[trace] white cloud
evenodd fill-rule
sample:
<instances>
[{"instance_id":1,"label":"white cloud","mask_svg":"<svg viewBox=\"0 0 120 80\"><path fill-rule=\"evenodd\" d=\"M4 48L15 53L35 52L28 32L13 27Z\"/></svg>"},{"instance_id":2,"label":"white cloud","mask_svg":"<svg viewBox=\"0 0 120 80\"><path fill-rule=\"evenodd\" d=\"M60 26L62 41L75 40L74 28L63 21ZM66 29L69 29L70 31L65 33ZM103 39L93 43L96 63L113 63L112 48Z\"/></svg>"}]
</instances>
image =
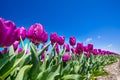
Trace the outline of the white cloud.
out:
<instances>
[{"instance_id":1,"label":"white cloud","mask_svg":"<svg viewBox=\"0 0 120 80\"><path fill-rule=\"evenodd\" d=\"M114 45L110 44L106 46L109 48L113 46Z\"/></svg>"},{"instance_id":2,"label":"white cloud","mask_svg":"<svg viewBox=\"0 0 120 80\"><path fill-rule=\"evenodd\" d=\"M91 39L93 38L87 38L85 42L87 43L93 40Z\"/></svg>"},{"instance_id":3,"label":"white cloud","mask_svg":"<svg viewBox=\"0 0 120 80\"><path fill-rule=\"evenodd\" d=\"M102 36L97 36L98 39L102 38L100 37Z\"/></svg>"}]
</instances>

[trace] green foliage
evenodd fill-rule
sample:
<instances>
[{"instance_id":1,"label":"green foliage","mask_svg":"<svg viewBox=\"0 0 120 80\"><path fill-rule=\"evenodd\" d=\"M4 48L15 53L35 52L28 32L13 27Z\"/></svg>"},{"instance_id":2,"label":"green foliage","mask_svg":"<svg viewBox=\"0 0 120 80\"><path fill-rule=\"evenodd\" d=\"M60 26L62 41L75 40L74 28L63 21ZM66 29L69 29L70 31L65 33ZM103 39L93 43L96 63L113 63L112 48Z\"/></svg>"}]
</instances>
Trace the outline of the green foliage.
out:
<instances>
[{"instance_id":1,"label":"green foliage","mask_svg":"<svg viewBox=\"0 0 120 80\"><path fill-rule=\"evenodd\" d=\"M13 47L12 45L9 49L9 52L4 54L5 55L0 55L0 80L86 80L90 79L93 80L97 77L99 76L108 75L108 73L104 71L103 70L104 66L108 65L109 64L113 63L117 61L117 56L115 55L98 55L96 56L91 53L90 56L90 57L85 56L84 53L77 56L73 53L72 54L73 57L67 62L63 62L62 59L63 54L64 56L65 50L63 49L61 49L59 55L54 52L56 52L54 48L55 48L55 43L51 49L50 53L47 56L47 52L45 50L49 45L50 47L50 43L49 43L43 48L38 51L36 46L35 46L31 44L28 47L26 43L25 47L23 43L22 42L23 47L23 51L19 54L18 55L18 50L14 51ZM45 57L42 62L40 57L43 52L45 53ZM27 49L30 50L28 54L26 54L26 51Z\"/></svg>"}]
</instances>

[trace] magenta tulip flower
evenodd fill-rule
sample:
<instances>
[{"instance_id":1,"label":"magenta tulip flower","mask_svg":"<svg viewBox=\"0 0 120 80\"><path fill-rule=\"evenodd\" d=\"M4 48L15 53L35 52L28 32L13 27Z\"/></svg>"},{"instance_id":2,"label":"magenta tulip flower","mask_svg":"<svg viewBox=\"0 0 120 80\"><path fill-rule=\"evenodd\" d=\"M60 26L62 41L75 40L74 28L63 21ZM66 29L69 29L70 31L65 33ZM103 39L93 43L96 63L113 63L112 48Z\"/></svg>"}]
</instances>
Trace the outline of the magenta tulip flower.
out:
<instances>
[{"instance_id":1,"label":"magenta tulip flower","mask_svg":"<svg viewBox=\"0 0 120 80\"><path fill-rule=\"evenodd\" d=\"M17 40L20 41L20 35L23 41L26 37L26 29L23 27L19 28L18 29L18 35Z\"/></svg>"},{"instance_id":2,"label":"magenta tulip flower","mask_svg":"<svg viewBox=\"0 0 120 80\"><path fill-rule=\"evenodd\" d=\"M56 32L55 32L50 35L50 39L52 46L56 41L57 43L58 37L58 36Z\"/></svg>"},{"instance_id":3,"label":"magenta tulip flower","mask_svg":"<svg viewBox=\"0 0 120 80\"><path fill-rule=\"evenodd\" d=\"M62 60L65 62L66 62L70 59L70 55L66 53L62 56Z\"/></svg>"},{"instance_id":4,"label":"magenta tulip flower","mask_svg":"<svg viewBox=\"0 0 120 80\"><path fill-rule=\"evenodd\" d=\"M48 40L48 33L47 32L43 32L42 36L41 34L41 39L42 43L46 43Z\"/></svg>"},{"instance_id":5,"label":"magenta tulip flower","mask_svg":"<svg viewBox=\"0 0 120 80\"><path fill-rule=\"evenodd\" d=\"M37 23L31 26L30 27L27 33L27 37L29 38L31 42L38 46L41 41L42 43L42 41L41 37L44 31L44 28L41 24Z\"/></svg>"},{"instance_id":6,"label":"magenta tulip flower","mask_svg":"<svg viewBox=\"0 0 120 80\"><path fill-rule=\"evenodd\" d=\"M22 48L19 48L18 50L18 54L20 54L22 52Z\"/></svg>"},{"instance_id":7,"label":"magenta tulip flower","mask_svg":"<svg viewBox=\"0 0 120 80\"><path fill-rule=\"evenodd\" d=\"M88 50L91 51L93 50L93 44L88 44Z\"/></svg>"},{"instance_id":8,"label":"magenta tulip flower","mask_svg":"<svg viewBox=\"0 0 120 80\"><path fill-rule=\"evenodd\" d=\"M74 47L72 48L71 49L72 53L75 53L76 55L77 52L75 47Z\"/></svg>"},{"instance_id":9,"label":"magenta tulip flower","mask_svg":"<svg viewBox=\"0 0 120 80\"><path fill-rule=\"evenodd\" d=\"M76 38L73 36L71 36L69 40L70 45L73 46L76 44Z\"/></svg>"},{"instance_id":10,"label":"magenta tulip flower","mask_svg":"<svg viewBox=\"0 0 120 80\"><path fill-rule=\"evenodd\" d=\"M6 21L2 18L0 18L0 47L4 47L4 48L8 47L13 44L16 40L18 35L16 26L12 21L8 20Z\"/></svg>"},{"instance_id":11,"label":"magenta tulip flower","mask_svg":"<svg viewBox=\"0 0 120 80\"><path fill-rule=\"evenodd\" d=\"M63 48L66 49L66 52L69 52L70 50L69 44L64 44Z\"/></svg>"},{"instance_id":12,"label":"magenta tulip flower","mask_svg":"<svg viewBox=\"0 0 120 80\"><path fill-rule=\"evenodd\" d=\"M92 54L96 56L97 54L98 56L98 52L97 49L93 49L92 52Z\"/></svg>"},{"instance_id":13,"label":"magenta tulip flower","mask_svg":"<svg viewBox=\"0 0 120 80\"><path fill-rule=\"evenodd\" d=\"M77 45L76 49L78 53L78 54L83 53L84 47L83 48L83 43L77 43Z\"/></svg>"},{"instance_id":14,"label":"magenta tulip flower","mask_svg":"<svg viewBox=\"0 0 120 80\"><path fill-rule=\"evenodd\" d=\"M55 49L57 53L58 55L59 53L59 47L58 43L56 43L55 48Z\"/></svg>"},{"instance_id":15,"label":"magenta tulip flower","mask_svg":"<svg viewBox=\"0 0 120 80\"><path fill-rule=\"evenodd\" d=\"M63 45L65 41L65 37L63 36L59 36L57 40L57 41L59 45Z\"/></svg>"},{"instance_id":16,"label":"magenta tulip flower","mask_svg":"<svg viewBox=\"0 0 120 80\"><path fill-rule=\"evenodd\" d=\"M19 41L15 41L13 44L14 50L16 50L17 49L19 45Z\"/></svg>"}]
</instances>

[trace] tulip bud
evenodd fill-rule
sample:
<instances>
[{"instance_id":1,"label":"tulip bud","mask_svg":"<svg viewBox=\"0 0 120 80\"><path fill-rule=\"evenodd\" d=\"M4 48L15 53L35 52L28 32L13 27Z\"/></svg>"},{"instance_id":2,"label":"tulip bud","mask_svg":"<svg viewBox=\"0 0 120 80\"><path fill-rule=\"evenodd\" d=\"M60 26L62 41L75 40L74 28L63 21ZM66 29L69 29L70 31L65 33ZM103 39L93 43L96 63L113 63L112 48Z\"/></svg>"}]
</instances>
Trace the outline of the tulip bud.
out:
<instances>
[{"instance_id":1,"label":"tulip bud","mask_svg":"<svg viewBox=\"0 0 120 80\"><path fill-rule=\"evenodd\" d=\"M63 61L66 62L70 59L70 55L66 53L65 53L62 58Z\"/></svg>"},{"instance_id":2,"label":"tulip bud","mask_svg":"<svg viewBox=\"0 0 120 80\"><path fill-rule=\"evenodd\" d=\"M20 35L23 41L26 37L26 29L23 27L19 28L18 29L18 35L17 40L20 41Z\"/></svg>"},{"instance_id":3,"label":"tulip bud","mask_svg":"<svg viewBox=\"0 0 120 80\"><path fill-rule=\"evenodd\" d=\"M58 36L56 32L52 33L50 36L50 40L52 44L53 45L56 41L57 43Z\"/></svg>"},{"instance_id":4,"label":"tulip bud","mask_svg":"<svg viewBox=\"0 0 120 80\"><path fill-rule=\"evenodd\" d=\"M65 37L64 36L60 36L60 38L59 36L57 41L59 45L63 45L65 40Z\"/></svg>"},{"instance_id":5,"label":"tulip bud","mask_svg":"<svg viewBox=\"0 0 120 80\"><path fill-rule=\"evenodd\" d=\"M91 51L93 50L93 44L88 44L88 50Z\"/></svg>"},{"instance_id":6,"label":"tulip bud","mask_svg":"<svg viewBox=\"0 0 120 80\"><path fill-rule=\"evenodd\" d=\"M48 39L48 33L47 32L43 32L43 34L41 36L42 43L46 43Z\"/></svg>"},{"instance_id":7,"label":"tulip bud","mask_svg":"<svg viewBox=\"0 0 120 80\"><path fill-rule=\"evenodd\" d=\"M13 44L14 50L16 50L17 49L19 45L19 41L15 41Z\"/></svg>"},{"instance_id":8,"label":"tulip bud","mask_svg":"<svg viewBox=\"0 0 120 80\"><path fill-rule=\"evenodd\" d=\"M70 50L69 44L64 44L63 48L66 49L66 52L69 52Z\"/></svg>"},{"instance_id":9,"label":"tulip bud","mask_svg":"<svg viewBox=\"0 0 120 80\"><path fill-rule=\"evenodd\" d=\"M77 48L76 46L77 52L80 53L78 54L83 53L84 47L83 48L83 43L77 43Z\"/></svg>"},{"instance_id":10,"label":"tulip bud","mask_svg":"<svg viewBox=\"0 0 120 80\"><path fill-rule=\"evenodd\" d=\"M73 36L71 36L69 40L70 45L73 46L76 44L76 38Z\"/></svg>"}]
</instances>

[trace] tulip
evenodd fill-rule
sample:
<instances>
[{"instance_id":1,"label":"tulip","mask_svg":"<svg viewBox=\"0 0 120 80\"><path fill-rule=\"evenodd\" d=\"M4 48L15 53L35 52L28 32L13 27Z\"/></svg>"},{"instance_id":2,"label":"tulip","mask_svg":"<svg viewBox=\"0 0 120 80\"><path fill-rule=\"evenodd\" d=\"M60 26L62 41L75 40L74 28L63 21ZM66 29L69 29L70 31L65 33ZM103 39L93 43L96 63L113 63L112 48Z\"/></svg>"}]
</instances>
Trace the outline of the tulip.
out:
<instances>
[{"instance_id":1,"label":"tulip","mask_svg":"<svg viewBox=\"0 0 120 80\"><path fill-rule=\"evenodd\" d=\"M76 48L74 47L72 48L71 49L72 53L76 53Z\"/></svg>"},{"instance_id":2,"label":"tulip","mask_svg":"<svg viewBox=\"0 0 120 80\"><path fill-rule=\"evenodd\" d=\"M93 50L93 44L88 44L88 50L91 51Z\"/></svg>"},{"instance_id":3,"label":"tulip","mask_svg":"<svg viewBox=\"0 0 120 80\"><path fill-rule=\"evenodd\" d=\"M19 41L15 41L13 44L14 50L16 50L17 49L19 45Z\"/></svg>"},{"instance_id":4,"label":"tulip","mask_svg":"<svg viewBox=\"0 0 120 80\"><path fill-rule=\"evenodd\" d=\"M59 45L63 45L65 41L65 37L63 36L59 36L61 37L58 37L57 41Z\"/></svg>"},{"instance_id":5,"label":"tulip","mask_svg":"<svg viewBox=\"0 0 120 80\"><path fill-rule=\"evenodd\" d=\"M84 52L88 52L89 50L88 51L88 46L84 46L83 49L84 47Z\"/></svg>"},{"instance_id":6,"label":"tulip","mask_svg":"<svg viewBox=\"0 0 120 80\"><path fill-rule=\"evenodd\" d=\"M26 37L26 29L23 27L19 28L18 29L18 35L17 40L20 41L20 35L23 41Z\"/></svg>"},{"instance_id":7,"label":"tulip","mask_svg":"<svg viewBox=\"0 0 120 80\"><path fill-rule=\"evenodd\" d=\"M41 39L42 43L46 43L48 39L48 33L47 32L43 32L41 36Z\"/></svg>"},{"instance_id":8,"label":"tulip","mask_svg":"<svg viewBox=\"0 0 120 80\"><path fill-rule=\"evenodd\" d=\"M42 25L38 23L35 24L31 26L30 27L27 33L27 37L29 38L31 42L38 46L41 41L42 43L42 41L41 37L44 31L44 29Z\"/></svg>"},{"instance_id":9,"label":"tulip","mask_svg":"<svg viewBox=\"0 0 120 80\"><path fill-rule=\"evenodd\" d=\"M92 54L96 56L97 54L98 56L98 52L97 49L93 49L92 52Z\"/></svg>"},{"instance_id":10,"label":"tulip","mask_svg":"<svg viewBox=\"0 0 120 80\"><path fill-rule=\"evenodd\" d=\"M18 50L18 54L22 52L22 48L19 48Z\"/></svg>"},{"instance_id":11,"label":"tulip","mask_svg":"<svg viewBox=\"0 0 120 80\"><path fill-rule=\"evenodd\" d=\"M79 54L82 53L83 53L84 47L83 48L83 43L77 43L77 45L76 49Z\"/></svg>"},{"instance_id":12,"label":"tulip","mask_svg":"<svg viewBox=\"0 0 120 80\"><path fill-rule=\"evenodd\" d=\"M66 53L62 56L62 60L65 62L66 62L70 59L70 55Z\"/></svg>"},{"instance_id":13,"label":"tulip","mask_svg":"<svg viewBox=\"0 0 120 80\"><path fill-rule=\"evenodd\" d=\"M0 18L0 47L2 47L6 48L13 44L17 38L18 35L16 26L15 25L12 21L9 20L5 21L4 19Z\"/></svg>"},{"instance_id":14,"label":"tulip","mask_svg":"<svg viewBox=\"0 0 120 80\"><path fill-rule=\"evenodd\" d=\"M73 36L71 36L69 40L70 45L73 46L76 44L76 38Z\"/></svg>"},{"instance_id":15,"label":"tulip","mask_svg":"<svg viewBox=\"0 0 120 80\"><path fill-rule=\"evenodd\" d=\"M66 52L69 52L70 50L69 44L64 44L63 48L66 49Z\"/></svg>"},{"instance_id":16,"label":"tulip","mask_svg":"<svg viewBox=\"0 0 120 80\"><path fill-rule=\"evenodd\" d=\"M56 32L52 33L50 36L50 40L52 44L53 45L56 41L57 43L58 37L58 36Z\"/></svg>"},{"instance_id":17,"label":"tulip","mask_svg":"<svg viewBox=\"0 0 120 80\"><path fill-rule=\"evenodd\" d=\"M55 48L55 49L57 53L58 55L59 53L59 47L58 43L56 43Z\"/></svg>"}]
</instances>

